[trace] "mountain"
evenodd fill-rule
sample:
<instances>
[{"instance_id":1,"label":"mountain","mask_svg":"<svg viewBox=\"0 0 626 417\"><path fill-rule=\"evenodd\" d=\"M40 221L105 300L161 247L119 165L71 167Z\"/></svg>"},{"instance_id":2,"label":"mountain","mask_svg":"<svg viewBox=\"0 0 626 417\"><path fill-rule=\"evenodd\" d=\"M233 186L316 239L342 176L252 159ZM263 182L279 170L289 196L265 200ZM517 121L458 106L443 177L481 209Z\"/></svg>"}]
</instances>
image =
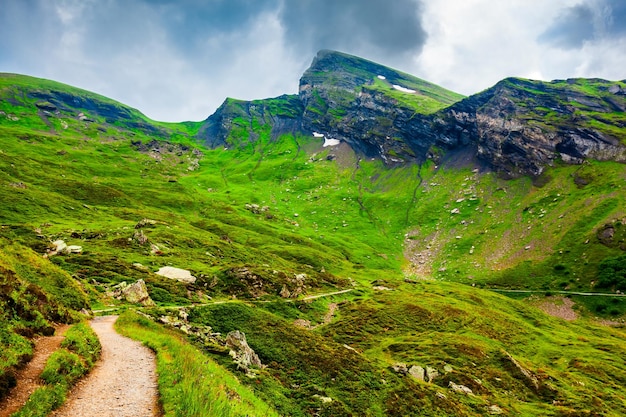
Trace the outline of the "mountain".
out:
<instances>
[{"instance_id":1,"label":"mountain","mask_svg":"<svg viewBox=\"0 0 626 417\"><path fill-rule=\"evenodd\" d=\"M452 148L460 146L475 146L477 156L488 163L493 169L511 176L528 175L539 176L546 167L556 163L579 164L589 159L626 162L626 142L623 132L626 121L626 84L622 82L613 82L597 79L573 79L544 82L511 78L499 82L493 87L453 105L439 113L433 130L438 141Z\"/></svg>"},{"instance_id":2,"label":"mountain","mask_svg":"<svg viewBox=\"0 0 626 417\"><path fill-rule=\"evenodd\" d=\"M332 51L320 51L301 78L299 90L300 104L293 96L273 99L271 106L283 100L288 100L270 123L276 132L298 131L303 134L317 133L347 143L362 156L382 158L389 167L401 163L419 163L429 158L437 160L448 151L463 151L509 178L524 175L539 176L546 167L559 163L581 164L585 159L626 161L626 143L622 129L626 123L626 83L592 79L574 79L545 82L511 78L502 81L487 90L467 98L412 76L360 58ZM234 102L228 99L208 121L203 137L209 145L224 144L232 126L224 124L221 131L215 127L216 121L238 117L249 120L258 117L248 112L233 113ZM250 103L263 114L264 100Z\"/></svg>"},{"instance_id":3,"label":"mountain","mask_svg":"<svg viewBox=\"0 0 626 417\"><path fill-rule=\"evenodd\" d=\"M32 336L49 333L54 323L80 320L86 310L139 309L144 315L125 312L120 322L165 358L172 357L163 341L172 334L198 348L199 362L236 376L281 415L373 416L414 415L626 415L622 390L626 376L623 322L626 312L626 255L624 82L589 79L543 82L510 78L468 98L379 64L338 52L321 51L301 78L299 94L249 101L228 98L213 115L200 122L164 123L151 120L136 110L102 96L51 81L11 74L0 74L0 312L0 396L14 384L13 371L32 355ZM202 390L198 374L183 368L159 381L167 407L192 415L194 408L182 386ZM252 366L230 356L225 336L241 331L263 366ZM247 397L233 384L198 396L208 401L220 395L226 405ZM143 287L140 298L125 298L129 287Z\"/></svg>"}]
</instances>

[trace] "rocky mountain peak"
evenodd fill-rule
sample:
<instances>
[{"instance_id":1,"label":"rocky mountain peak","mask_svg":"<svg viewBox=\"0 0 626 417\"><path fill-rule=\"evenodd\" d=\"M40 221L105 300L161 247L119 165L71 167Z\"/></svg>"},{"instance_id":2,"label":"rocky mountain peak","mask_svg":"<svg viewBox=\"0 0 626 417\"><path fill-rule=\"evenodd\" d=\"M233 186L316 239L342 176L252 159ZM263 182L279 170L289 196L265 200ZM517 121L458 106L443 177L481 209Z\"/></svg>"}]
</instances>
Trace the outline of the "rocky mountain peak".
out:
<instances>
[{"instance_id":1,"label":"rocky mountain peak","mask_svg":"<svg viewBox=\"0 0 626 417\"><path fill-rule=\"evenodd\" d=\"M273 137L282 133L296 133L313 137L313 132L349 145L359 154L372 158L380 158L389 166L410 163L420 163L428 158L445 158L447 152L460 150L506 176L540 175L546 167L558 162L580 163L587 159L626 161L626 139L622 130L626 125L626 83L622 81L613 82L599 79L570 79L545 82L519 78L505 78L490 88L467 98L413 76L368 60L336 51L323 50L318 53L300 79L298 95L248 102L229 99L206 122L199 135L205 143L214 146L229 143L235 146L243 146L257 140L254 132L240 133L254 123L270 125Z\"/></svg>"}]
</instances>

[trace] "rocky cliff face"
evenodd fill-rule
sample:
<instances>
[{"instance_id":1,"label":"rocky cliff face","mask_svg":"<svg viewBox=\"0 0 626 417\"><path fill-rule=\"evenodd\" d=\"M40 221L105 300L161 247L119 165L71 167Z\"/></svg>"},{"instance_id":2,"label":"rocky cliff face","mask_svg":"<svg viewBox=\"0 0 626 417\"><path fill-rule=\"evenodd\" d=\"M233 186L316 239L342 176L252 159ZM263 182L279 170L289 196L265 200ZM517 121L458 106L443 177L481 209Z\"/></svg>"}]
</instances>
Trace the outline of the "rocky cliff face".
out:
<instances>
[{"instance_id":1,"label":"rocky cliff face","mask_svg":"<svg viewBox=\"0 0 626 417\"><path fill-rule=\"evenodd\" d=\"M314 131L347 143L355 150L366 157L381 158L388 165L422 162L426 159L444 156L447 151L463 149L506 176L540 175L546 167L558 161L578 164L587 159L626 161L626 81L614 82L596 79L575 79L546 82L509 78L482 92L466 98L417 78L363 59L332 51L320 51L301 78L298 95L246 102L229 99L206 122L200 133L201 139L211 146L230 145L241 146L259 139L253 128L254 123L269 126L274 137L282 133L299 133L311 136Z\"/></svg>"},{"instance_id":2,"label":"rocky cliff face","mask_svg":"<svg viewBox=\"0 0 626 417\"><path fill-rule=\"evenodd\" d=\"M542 82L511 78L503 80L491 88L455 104L433 116L431 127L436 143L451 148L472 144L477 144L477 156L499 171L511 176L528 175L540 175L546 167L558 160L568 163L581 163L586 159L611 160L626 162L626 121L626 95L623 82L612 82L595 79L572 79L564 81Z\"/></svg>"},{"instance_id":3,"label":"rocky cliff face","mask_svg":"<svg viewBox=\"0 0 626 417\"><path fill-rule=\"evenodd\" d=\"M461 96L409 75L363 59L331 51L320 51L309 68L300 79L299 96L304 107L302 125L304 130L320 132L327 136L347 142L357 151L369 157L379 157L389 164L423 160L433 141L432 135L426 134L428 129L426 114L445 107L459 100Z\"/></svg>"}]
</instances>

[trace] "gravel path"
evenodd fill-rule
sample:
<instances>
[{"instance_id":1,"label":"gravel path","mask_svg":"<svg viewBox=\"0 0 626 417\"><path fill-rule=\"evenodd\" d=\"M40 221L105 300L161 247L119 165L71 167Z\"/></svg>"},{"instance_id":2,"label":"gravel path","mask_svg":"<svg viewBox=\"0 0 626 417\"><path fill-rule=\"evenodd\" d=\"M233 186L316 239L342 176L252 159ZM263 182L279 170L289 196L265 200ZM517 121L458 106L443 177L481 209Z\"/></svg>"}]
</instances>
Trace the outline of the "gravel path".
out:
<instances>
[{"instance_id":1,"label":"gravel path","mask_svg":"<svg viewBox=\"0 0 626 417\"><path fill-rule=\"evenodd\" d=\"M57 417L157 417L161 415L158 405L155 359L152 351L137 342L116 333L113 326L117 316L105 316L93 318L91 325L97 334L102 345L102 357L91 373L76 386L69 395L66 404L50 416Z\"/></svg>"}]
</instances>

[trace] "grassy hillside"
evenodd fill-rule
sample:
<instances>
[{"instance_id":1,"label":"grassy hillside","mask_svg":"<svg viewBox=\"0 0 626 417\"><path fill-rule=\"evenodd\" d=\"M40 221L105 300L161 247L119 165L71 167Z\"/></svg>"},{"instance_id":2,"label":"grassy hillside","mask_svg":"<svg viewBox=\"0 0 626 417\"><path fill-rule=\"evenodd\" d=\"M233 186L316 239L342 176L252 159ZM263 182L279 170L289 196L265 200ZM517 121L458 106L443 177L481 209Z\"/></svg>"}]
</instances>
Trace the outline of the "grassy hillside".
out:
<instances>
[{"instance_id":1,"label":"grassy hillside","mask_svg":"<svg viewBox=\"0 0 626 417\"><path fill-rule=\"evenodd\" d=\"M1 400L16 383L14 372L31 359L33 352L32 336L54 334L54 323L69 323L79 320L82 316L78 311L88 307L88 299L80 284L61 269L52 264L33 251L4 237L0 237L0 321L0 397ZM8 226L2 226L2 232L7 233Z\"/></svg>"},{"instance_id":2,"label":"grassy hillside","mask_svg":"<svg viewBox=\"0 0 626 417\"><path fill-rule=\"evenodd\" d=\"M167 124L151 121L131 108L67 86L22 76L0 76L0 228L2 273L5 310L2 345L16 347L7 362L14 365L29 356L29 332L43 332L52 321L71 320L81 307L102 308L127 304L107 294L115 284L143 279L153 300L161 307L186 305L192 326L211 326L216 332L243 331L266 367L255 380L246 378L229 357L196 340L205 353L241 377L272 408L282 415L408 415L418 408L426 415L482 415L499 409L510 415L622 415L626 407L620 389L625 380L623 331L594 325L593 316L622 320L626 307L625 298L572 296L582 317L573 323L549 317L525 301L517 301L483 289L539 291L539 298L562 291L614 293L623 289L625 165L609 162L588 162L580 166L556 165L539 178L503 179L461 154L447 154L437 166L431 161L392 167L357 154L346 144L323 148L323 140L288 129L276 129L278 116L289 120L292 95L255 103L228 101L233 117L224 142L216 148L205 148L199 123ZM398 363L438 370L431 382L422 382L391 369ZM187 269L198 279L190 284L155 274L163 265ZM80 253L52 254L57 239L83 247ZM351 292L312 300L303 297L346 289ZM454 386L472 389L472 395L458 394ZM164 308L151 311L156 319L167 312ZM154 335L163 330L144 323ZM45 294L49 302L31 304ZM370 88L390 88L376 81Z\"/></svg>"}]
</instances>

